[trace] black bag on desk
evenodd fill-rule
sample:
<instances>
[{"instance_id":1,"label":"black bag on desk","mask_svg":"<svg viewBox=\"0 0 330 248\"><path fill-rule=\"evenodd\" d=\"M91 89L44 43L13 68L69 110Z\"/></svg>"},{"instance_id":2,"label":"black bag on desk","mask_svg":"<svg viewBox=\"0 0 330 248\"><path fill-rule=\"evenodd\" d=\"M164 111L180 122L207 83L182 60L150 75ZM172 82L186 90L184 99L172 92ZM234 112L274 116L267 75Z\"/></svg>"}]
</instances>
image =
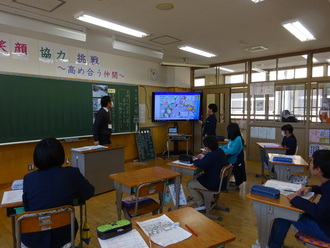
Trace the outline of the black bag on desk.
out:
<instances>
[{"instance_id":1,"label":"black bag on desk","mask_svg":"<svg viewBox=\"0 0 330 248\"><path fill-rule=\"evenodd\" d=\"M130 221L125 219L121 220L119 220L115 222L103 225L96 228L97 230L98 237L103 240L117 236L121 234L123 234L132 230L132 225Z\"/></svg>"},{"instance_id":2,"label":"black bag on desk","mask_svg":"<svg viewBox=\"0 0 330 248\"><path fill-rule=\"evenodd\" d=\"M259 185L253 185L251 188L251 193L252 193L268 197L272 198L277 199L280 197L280 190L273 188L265 186Z\"/></svg>"},{"instance_id":3,"label":"black bag on desk","mask_svg":"<svg viewBox=\"0 0 330 248\"><path fill-rule=\"evenodd\" d=\"M180 155L179 156L179 161L183 163L190 164L194 163L193 162L193 156L189 155L182 154Z\"/></svg>"}]
</instances>

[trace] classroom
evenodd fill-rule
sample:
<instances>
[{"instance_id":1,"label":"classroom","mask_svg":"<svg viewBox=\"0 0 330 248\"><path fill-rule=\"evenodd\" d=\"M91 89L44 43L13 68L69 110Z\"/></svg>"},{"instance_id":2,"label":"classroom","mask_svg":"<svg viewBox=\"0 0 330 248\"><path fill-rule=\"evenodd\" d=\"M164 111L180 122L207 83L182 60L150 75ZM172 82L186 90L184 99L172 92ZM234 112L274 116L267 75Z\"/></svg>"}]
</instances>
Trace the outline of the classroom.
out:
<instances>
[{"instance_id":1,"label":"classroom","mask_svg":"<svg viewBox=\"0 0 330 248\"><path fill-rule=\"evenodd\" d=\"M36 170L33 160L33 151L40 140L47 137L56 137L65 149L65 166L80 167L89 154L75 149L94 145L92 131L93 121L100 106L100 92L105 92L113 99L111 149L98 156L97 165L90 170L85 163L86 175L96 187L96 196L87 201L88 215L92 233L90 247L100 247L95 227L117 220L116 194L110 174L158 166L169 169L168 163L178 159L179 154L198 155L203 147L203 129L197 119L205 120L208 115L208 105L214 103L218 105L216 135L227 139L227 126L231 123L237 123L244 139L244 150L247 179L238 189L230 188L227 193L221 193L220 203L230 208L230 212L212 210L223 219L213 221L237 236L226 247L251 247L258 238L258 226L252 200L246 198L252 186L267 182L264 173L270 173L262 163L264 159L260 144L280 144L283 137L281 127L286 124L292 124L297 141L296 153L307 163L315 150L330 150L330 51L329 30L330 2L326 0L275 0L225 0L202 3L194 0L144 1L138 4L132 0L126 1L82 0L78 3L74 1L19 1L5 0L0 2L0 130L0 185L7 185ZM154 113L156 93L173 95L200 96L200 113L198 117L155 121ZM84 22L81 12L100 18L143 31L142 38L132 36ZM7 217L6 208L0 208L0 241L4 248L12 246L11 218ZM301 42L284 28L288 21L301 21L314 36L307 41ZM213 53L208 57L200 56L180 49L184 44ZM284 244L288 247L306 247L295 239L294 233L290 232ZM181 182L185 196L189 195L186 184L192 176L182 175ZM168 136L169 128L175 128L180 137L175 138ZM117 164L114 168L106 169L109 158ZM171 200L164 208L164 212L176 206ZM75 206L76 218L82 209ZM307 168L299 174L307 175ZM320 183L312 177L311 182Z\"/></svg>"}]
</instances>

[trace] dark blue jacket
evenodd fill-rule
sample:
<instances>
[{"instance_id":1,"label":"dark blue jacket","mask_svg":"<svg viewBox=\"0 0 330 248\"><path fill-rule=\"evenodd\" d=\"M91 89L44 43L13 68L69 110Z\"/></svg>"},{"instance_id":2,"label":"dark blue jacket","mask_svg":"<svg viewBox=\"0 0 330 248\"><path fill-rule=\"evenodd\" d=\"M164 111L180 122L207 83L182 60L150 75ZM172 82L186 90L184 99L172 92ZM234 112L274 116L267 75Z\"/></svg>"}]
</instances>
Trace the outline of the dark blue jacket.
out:
<instances>
[{"instance_id":1,"label":"dark blue jacket","mask_svg":"<svg viewBox=\"0 0 330 248\"><path fill-rule=\"evenodd\" d=\"M204 129L203 134L203 136L207 135L209 135L207 136L212 135L216 136L216 130L217 120L215 114L211 114L213 115L209 115L206 120L204 124L203 125Z\"/></svg>"},{"instance_id":2,"label":"dark blue jacket","mask_svg":"<svg viewBox=\"0 0 330 248\"><path fill-rule=\"evenodd\" d=\"M57 207L65 205L73 205L73 199L78 198L82 200L87 200L94 195L94 186L91 185L80 172L78 168L70 167L52 167L47 170L35 171L24 176L23 185L23 202L25 211L31 211L40 210ZM22 242L27 246L32 248L61 247L70 241L70 226L59 228L49 231L45 231L38 233L22 235Z\"/></svg>"},{"instance_id":3,"label":"dark blue jacket","mask_svg":"<svg viewBox=\"0 0 330 248\"><path fill-rule=\"evenodd\" d=\"M222 149L219 148L214 151L207 153L202 159L198 159L194 161L194 165L197 167L201 168L205 171L204 172L201 176L197 178L198 182L206 188L210 190L218 190L220 182L220 172L222 168L223 167L227 164L226 157L226 156Z\"/></svg>"},{"instance_id":4,"label":"dark blue jacket","mask_svg":"<svg viewBox=\"0 0 330 248\"><path fill-rule=\"evenodd\" d=\"M307 214L311 216L323 231L326 234L330 237L330 180L320 185L322 186L312 186L312 192L315 192L315 194L321 194L321 196L318 202L317 203L309 202L311 201L305 199L298 196L295 197L289 202L293 205L305 211L306 213Z\"/></svg>"},{"instance_id":5,"label":"dark blue jacket","mask_svg":"<svg viewBox=\"0 0 330 248\"><path fill-rule=\"evenodd\" d=\"M286 150L286 155L294 155L296 151L297 143L296 137L293 134L288 137L284 136L281 145L290 149Z\"/></svg>"}]
</instances>

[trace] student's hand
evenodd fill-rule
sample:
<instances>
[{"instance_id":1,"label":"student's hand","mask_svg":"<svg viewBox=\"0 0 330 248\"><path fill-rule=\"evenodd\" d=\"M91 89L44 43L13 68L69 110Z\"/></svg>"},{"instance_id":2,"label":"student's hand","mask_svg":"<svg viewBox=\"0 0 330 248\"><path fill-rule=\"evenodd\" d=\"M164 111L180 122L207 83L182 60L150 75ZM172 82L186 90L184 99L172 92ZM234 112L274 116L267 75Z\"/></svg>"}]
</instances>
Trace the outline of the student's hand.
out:
<instances>
[{"instance_id":1,"label":"student's hand","mask_svg":"<svg viewBox=\"0 0 330 248\"><path fill-rule=\"evenodd\" d=\"M198 154L197 157L197 159L202 159L204 156L204 154Z\"/></svg>"},{"instance_id":2,"label":"student's hand","mask_svg":"<svg viewBox=\"0 0 330 248\"><path fill-rule=\"evenodd\" d=\"M199 124L201 124L202 126L203 122L202 120L198 120Z\"/></svg>"},{"instance_id":3,"label":"student's hand","mask_svg":"<svg viewBox=\"0 0 330 248\"><path fill-rule=\"evenodd\" d=\"M296 194L299 196L304 196L305 195L313 189L310 187L301 186L303 187L297 191Z\"/></svg>"},{"instance_id":4,"label":"student's hand","mask_svg":"<svg viewBox=\"0 0 330 248\"><path fill-rule=\"evenodd\" d=\"M94 145L99 145L99 141L94 141Z\"/></svg>"},{"instance_id":5,"label":"student's hand","mask_svg":"<svg viewBox=\"0 0 330 248\"><path fill-rule=\"evenodd\" d=\"M289 195L287 195L287 198L291 201L294 197L299 196L297 193L297 192Z\"/></svg>"}]
</instances>

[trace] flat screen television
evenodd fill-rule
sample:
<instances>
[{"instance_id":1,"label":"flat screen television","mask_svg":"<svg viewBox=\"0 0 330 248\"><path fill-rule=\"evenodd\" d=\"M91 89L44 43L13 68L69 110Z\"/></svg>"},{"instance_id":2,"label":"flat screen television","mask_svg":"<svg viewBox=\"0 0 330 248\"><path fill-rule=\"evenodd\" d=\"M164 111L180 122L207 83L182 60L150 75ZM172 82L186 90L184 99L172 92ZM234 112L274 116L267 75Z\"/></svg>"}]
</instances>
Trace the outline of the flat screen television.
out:
<instances>
[{"instance_id":1,"label":"flat screen television","mask_svg":"<svg viewBox=\"0 0 330 248\"><path fill-rule=\"evenodd\" d=\"M153 92L152 97L152 121L191 121L200 119L201 111L201 101L202 93L198 92Z\"/></svg>"}]
</instances>

